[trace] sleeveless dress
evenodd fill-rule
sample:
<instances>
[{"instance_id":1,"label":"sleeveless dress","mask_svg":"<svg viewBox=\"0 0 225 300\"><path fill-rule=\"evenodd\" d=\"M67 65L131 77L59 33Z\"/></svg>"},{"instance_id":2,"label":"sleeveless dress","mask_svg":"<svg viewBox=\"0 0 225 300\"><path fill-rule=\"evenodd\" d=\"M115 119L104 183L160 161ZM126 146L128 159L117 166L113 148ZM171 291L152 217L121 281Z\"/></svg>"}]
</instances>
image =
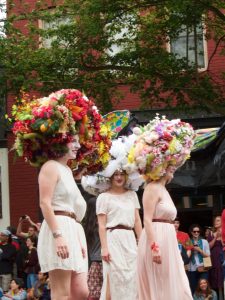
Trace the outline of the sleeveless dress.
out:
<instances>
[{"instance_id":1,"label":"sleeveless dress","mask_svg":"<svg viewBox=\"0 0 225 300\"><path fill-rule=\"evenodd\" d=\"M69 258L65 259L61 259L56 253L55 240L49 227L46 221L44 220L41 227L38 239L38 254L40 266L42 272L48 272L55 269L70 270L74 271L78 273L87 272L88 266L87 258L83 258L81 249L82 247L87 251L86 240L83 228L79 222L83 219L86 209L86 203L78 188L74 179L70 168L56 161L55 161L60 177L56 185L52 200L52 206L53 210L58 210L63 211L74 212L76 216L76 220L70 217L60 215L56 215L57 220L59 227L62 232L63 236L66 240L69 248Z\"/></svg>"},{"instance_id":2,"label":"sleeveless dress","mask_svg":"<svg viewBox=\"0 0 225 300\"><path fill-rule=\"evenodd\" d=\"M150 244L147 238L145 230L143 229L139 242L138 249L138 286L139 300L189 300L193 299L191 293L188 280L185 271L184 266L178 246L174 225L169 223L153 222L153 230L155 234L155 239L160 248L162 264L157 264L153 262ZM162 199L157 203L153 217L153 219L159 219L174 220L177 212L173 202L166 188L163 192Z\"/></svg>"},{"instance_id":3,"label":"sleeveless dress","mask_svg":"<svg viewBox=\"0 0 225 300\"><path fill-rule=\"evenodd\" d=\"M100 300L106 300L107 278L109 283L111 300L137 300L137 280L136 276L137 270L137 244L133 230L117 229L111 230L113 231L107 230L107 239L108 249L111 256L110 264L103 261L103 283ZM135 223L135 209L140 207L136 192L128 191L119 195L110 194L106 192L99 195L97 199L96 208L97 215L100 214L107 214L107 222L106 227L113 227L119 225L129 226L133 228Z\"/></svg>"}]
</instances>

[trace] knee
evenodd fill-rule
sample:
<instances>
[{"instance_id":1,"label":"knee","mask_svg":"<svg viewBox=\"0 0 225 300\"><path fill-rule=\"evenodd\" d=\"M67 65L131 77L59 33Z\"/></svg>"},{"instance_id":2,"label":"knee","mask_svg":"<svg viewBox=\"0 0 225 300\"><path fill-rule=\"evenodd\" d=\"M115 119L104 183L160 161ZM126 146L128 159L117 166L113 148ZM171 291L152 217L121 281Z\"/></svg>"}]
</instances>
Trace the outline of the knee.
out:
<instances>
[{"instance_id":1,"label":"knee","mask_svg":"<svg viewBox=\"0 0 225 300\"><path fill-rule=\"evenodd\" d=\"M73 300L75 299L80 300L87 300L88 296L89 296L89 292L88 289L83 288L76 292L76 295L73 299L73 295L71 295Z\"/></svg>"}]
</instances>

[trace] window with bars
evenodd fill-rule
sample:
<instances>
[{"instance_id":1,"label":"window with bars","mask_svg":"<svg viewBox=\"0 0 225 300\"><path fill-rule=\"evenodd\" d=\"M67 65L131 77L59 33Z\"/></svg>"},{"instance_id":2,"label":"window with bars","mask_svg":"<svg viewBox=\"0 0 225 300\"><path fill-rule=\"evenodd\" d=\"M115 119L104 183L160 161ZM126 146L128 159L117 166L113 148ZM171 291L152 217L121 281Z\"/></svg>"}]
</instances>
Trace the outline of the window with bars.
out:
<instances>
[{"instance_id":1,"label":"window with bars","mask_svg":"<svg viewBox=\"0 0 225 300\"><path fill-rule=\"evenodd\" d=\"M204 29L202 25L203 24L198 24L197 26L191 27L184 26L176 39L171 39L170 42L170 52L176 55L178 59L179 58L183 58L186 59L188 65L192 64L198 67L198 69L202 69L206 68L206 58L207 54L206 47L206 41L204 35Z\"/></svg>"}]
</instances>

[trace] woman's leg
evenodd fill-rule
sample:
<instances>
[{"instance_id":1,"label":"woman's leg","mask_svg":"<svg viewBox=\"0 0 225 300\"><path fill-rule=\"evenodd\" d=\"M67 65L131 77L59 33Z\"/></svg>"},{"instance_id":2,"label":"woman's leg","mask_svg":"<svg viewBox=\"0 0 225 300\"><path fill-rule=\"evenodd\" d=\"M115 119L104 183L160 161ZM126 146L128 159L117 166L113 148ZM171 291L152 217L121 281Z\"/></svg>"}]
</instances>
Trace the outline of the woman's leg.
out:
<instances>
[{"instance_id":1,"label":"woman's leg","mask_svg":"<svg viewBox=\"0 0 225 300\"><path fill-rule=\"evenodd\" d=\"M51 291L51 300L68 300L70 299L70 295L71 279L72 271L69 271L57 269L56 270L50 271L49 274L50 283Z\"/></svg>"},{"instance_id":2,"label":"woman's leg","mask_svg":"<svg viewBox=\"0 0 225 300\"><path fill-rule=\"evenodd\" d=\"M89 292L87 282L87 273L80 273L72 272L71 279L71 296L70 300L86 300L88 296Z\"/></svg>"}]
</instances>

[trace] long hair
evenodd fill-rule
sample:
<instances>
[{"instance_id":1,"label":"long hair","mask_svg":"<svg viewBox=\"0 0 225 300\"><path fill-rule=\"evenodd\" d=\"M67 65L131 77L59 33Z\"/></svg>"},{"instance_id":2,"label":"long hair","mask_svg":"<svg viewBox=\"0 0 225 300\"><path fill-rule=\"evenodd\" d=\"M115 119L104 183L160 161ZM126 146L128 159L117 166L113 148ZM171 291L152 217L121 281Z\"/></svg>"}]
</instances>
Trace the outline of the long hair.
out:
<instances>
[{"instance_id":1,"label":"long hair","mask_svg":"<svg viewBox=\"0 0 225 300\"><path fill-rule=\"evenodd\" d=\"M95 234L98 233L98 226L96 212L96 197L91 197L87 202L87 210L84 224L84 228L86 236L88 249L90 249L92 246L95 239Z\"/></svg>"},{"instance_id":2,"label":"long hair","mask_svg":"<svg viewBox=\"0 0 225 300\"><path fill-rule=\"evenodd\" d=\"M200 296L202 295L202 291L200 287L200 285L201 281L205 280L207 284L206 295L207 296L208 296L212 294L212 289L210 287L208 280L201 278L198 282L198 283L195 294L196 296Z\"/></svg>"}]
</instances>

